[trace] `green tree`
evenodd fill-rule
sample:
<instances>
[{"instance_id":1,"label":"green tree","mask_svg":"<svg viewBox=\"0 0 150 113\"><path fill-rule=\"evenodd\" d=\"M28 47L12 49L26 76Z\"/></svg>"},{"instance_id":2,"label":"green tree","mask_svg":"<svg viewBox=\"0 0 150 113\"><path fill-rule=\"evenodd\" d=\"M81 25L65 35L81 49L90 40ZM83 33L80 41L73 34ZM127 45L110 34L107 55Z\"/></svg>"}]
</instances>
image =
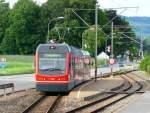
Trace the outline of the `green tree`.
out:
<instances>
[{"instance_id":1,"label":"green tree","mask_svg":"<svg viewBox=\"0 0 150 113\"><path fill-rule=\"evenodd\" d=\"M22 54L30 54L34 53L36 48L38 44L43 42L43 38L41 37L39 28L40 22L39 20L40 16L40 7L36 5L33 1L29 0L19 0L15 5L11 12L10 17L10 26L7 31L6 38L8 39L4 39L3 43L2 44L2 48L5 48L5 44L10 45L9 49L11 50L8 50L13 52L10 52L15 54L17 51L17 53ZM10 39L13 40L14 44L13 45L11 44ZM15 49L16 47L17 49L18 50L14 51L14 48L11 48L15 45ZM10 46L12 45L12 47Z\"/></svg>"},{"instance_id":2,"label":"green tree","mask_svg":"<svg viewBox=\"0 0 150 113\"><path fill-rule=\"evenodd\" d=\"M77 14L79 14L85 21L91 25L92 25L93 18L92 17L93 11L80 11L75 9L93 8L95 7L96 0L88 0L85 2L86 1L76 0L48 0L47 3L43 4L42 7L41 15L43 23L43 27L45 32L45 36L47 36L47 28L48 20L50 20L54 18L56 18L60 16L64 16L65 18L63 22L61 21L55 21L51 23L50 28L52 32L51 31L51 36L48 38L51 38L56 37L58 40L58 32L57 30L56 32L56 27L63 27L58 29L60 32L62 37L64 33L65 35L66 34L63 40L61 41L64 41L68 43L77 47L81 47L82 33L85 29L78 29L74 27L87 27L73 12L72 10L75 10ZM69 28L69 31L67 31L67 29ZM65 34L66 30L67 32L67 35L66 32ZM61 29L64 28L66 29ZM55 36L52 36L53 35Z\"/></svg>"},{"instance_id":3,"label":"green tree","mask_svg":"<svg viewBox=\"0 0 150 113\"><path fill-rule=\"evenodd\" d=\"M137 46L136 42L132 41L130 38L134 39L136 39L136 35L135 34L130 26L129 22L127 21L126 20L126 19L118 15L117 15L116 11L112 10L108 11L106 11L108 19L111 20L114 18L116 18L113 21L114 26L117 26L113 28L114 30L114 51L115 49L114 54L116 56L122 54L122 55L126 52L124 51L130 50L133 55L134 53L134 56L137 55ZM111 31L111 24L110 26L111 22L108 26L109 30L104 29L105 32L107 32L107 34L112 34L110 33ZM111 46L110 40L109 43ZM131 37L129 38L127 37Z\"/></svg>"},{"instance_id":4,"label":"green tree","mask_svg":"<svg viewBox=\"0 0 150 113\"><path fill-rule=\"evenodd\" d=\"M13 29L13 26L10 26L10 27L6 29L5 36L5 37L2 42L1 47L1 51L2 49L3 54L19 54L19 51L16 45L16 41L15 37L11 37L16 35L14 33L11 29Z\"/></svg>"},{"instance_id":5,"label":"green tree","mask_svg":"<svg viewBox=\"0 0 150 113\"><path fill-rule=\"evenodd\" d=\"M95 54L95 28L93 25L92 27L84 31L83 36L83 49L84 49L90 52L90 53L93 57ZM97 46L98 53L100 53L104 48L103 49L105 41L105 40L104 36L105 38L105 34L100 30L98 30Z\"/></svg>"},{"instance_id":6,"label":"green tree","mask_svg":"<svg viewBox=\"0 0 150 113\"><path fill-rule=\"evenodd\" d=\"M6 4L4 0L0 0L0 44L1 44L3 39L5 36L5 32L7 28L9 25L9 18L10 10L9 5L7 2Z\"/></svg>"},{"instance_id":7,"label":"green tree","mask_svg":"<svg viewBox=\"0 0 150 113\"><path fill-rule=\"evenodd\" d=\"M145 56L146 54L149 55L150 53L150 37L147 37L143 42L144 47L143 45L144 52ZM140 43L140 40L139 41Z\"/></svg>"}]
</instances>

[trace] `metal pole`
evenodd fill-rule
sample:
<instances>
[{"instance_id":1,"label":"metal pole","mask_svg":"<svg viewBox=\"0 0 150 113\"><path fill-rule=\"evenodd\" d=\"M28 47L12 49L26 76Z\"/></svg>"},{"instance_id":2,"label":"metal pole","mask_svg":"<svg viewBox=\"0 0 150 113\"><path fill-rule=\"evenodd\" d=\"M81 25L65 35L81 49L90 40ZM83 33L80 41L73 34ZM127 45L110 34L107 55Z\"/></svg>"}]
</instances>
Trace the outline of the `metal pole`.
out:
<instances>
[{"instance_id":1,"label":"metal pole","mask_svg":"<svg viewBox=\"0 0 150 113\"><path fill-rule=\"evenodd\" d=\"M113 21L111 24L111 58L115 57L114 56L113 51ZM113 77L113 66L111 64L111 77Z\"/></svg>"},{"instance_id":2,"label":"metal pole","mask_svg":"<svg viewBox=\"0 0 150 113\"><path fill-rule=\"evenodd\" d=\"M141 26L141 35L140 48L140 54L141 52L140 56L141 54L141 59L143 59L143 26Z\"/></svg>"},{"instance_id":3,"label":"metal pole","mask_svg":"<svg viewBox=\"0 0 150 113\"><path fill-rule=\"evenodd\" d=\"M96 83L97 75L97 35L99 34L97 34L98 20L98 7L96 3L95 12L95 81Z\"/></svg>"},{"instance_id":4,"label":"metal pole","mask_svg":"<svg viewBox=\"0 0 150 113\"><path fill-rule=\"evenodd\" d=\"M113 21L111 24L111 58L113 58L114 57L113 52Z\"/></svg>"},{"instance_id":5,"label":"metal pole","mask_svg":"<svg viewBox=\"0 0 150 113\"><path fill-rule=\"evenodd\" d=\"M83 32L82 34L82 51L83 49Z\"/></svg>"},{"instance_id":6,"label":"metal pole","mask_svg":"<svg viewBox=\"0 0 150 113\"><path fill-rule=\"evenodd\" d=\"M105 53L107 53L107 43L108 37L106 37L105 44Z\"/></svg>"},{"instance_id":7,"label":"metal pole","mask_svg":"<svg viewBox=\"0 0 150 113\"><path fill-rule=\"evenodd\" d=\"M49 40L49 30L50 20L48 23L48 29L47 40L47 44Z\"/></svg>"}]
</instances>

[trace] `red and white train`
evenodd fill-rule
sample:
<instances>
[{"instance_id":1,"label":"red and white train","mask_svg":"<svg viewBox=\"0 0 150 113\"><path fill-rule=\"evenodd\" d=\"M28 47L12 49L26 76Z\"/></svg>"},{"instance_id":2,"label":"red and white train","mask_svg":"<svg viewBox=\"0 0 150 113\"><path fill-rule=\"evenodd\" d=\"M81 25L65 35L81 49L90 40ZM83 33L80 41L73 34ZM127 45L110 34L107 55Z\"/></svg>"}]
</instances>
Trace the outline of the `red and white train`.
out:
<instances>
[{"instance_id":1,"label":"red and white train","mask_svg":"<svg viewBox=\"0 0 150 113\"><path fill-rule=\"evenodd\" d=\"M74 47L70 46L67 44L40 44L37 48L35 58L35 65L36 69L35 70L36 84L36 88L38 91L47 92L69 92L72 88L86 80L89 79L90 75L90 59L91 61L90 55L86 54L86 51L83 51Z\"/></svg>"}]
</instances>

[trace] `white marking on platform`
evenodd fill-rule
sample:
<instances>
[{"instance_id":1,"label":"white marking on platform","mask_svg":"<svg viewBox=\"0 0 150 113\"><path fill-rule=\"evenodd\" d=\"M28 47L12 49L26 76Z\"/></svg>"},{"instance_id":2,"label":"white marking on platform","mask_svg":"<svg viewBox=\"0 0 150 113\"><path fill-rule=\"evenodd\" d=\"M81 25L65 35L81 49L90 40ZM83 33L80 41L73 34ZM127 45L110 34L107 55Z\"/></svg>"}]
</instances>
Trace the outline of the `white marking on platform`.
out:
<instances>
[{"instance_id":1,"label":"white marking on platform","mask_svg":"<svg viewBox=\"0 0 150 113\"><path fill-rule=\"evenodd\" d=\"M85 84L79 88L79 90L77 94L77 98L81 97L80 96L80 93L82 89L83 88L92 83L92 82Z\"/></svg>"}]
</instances>

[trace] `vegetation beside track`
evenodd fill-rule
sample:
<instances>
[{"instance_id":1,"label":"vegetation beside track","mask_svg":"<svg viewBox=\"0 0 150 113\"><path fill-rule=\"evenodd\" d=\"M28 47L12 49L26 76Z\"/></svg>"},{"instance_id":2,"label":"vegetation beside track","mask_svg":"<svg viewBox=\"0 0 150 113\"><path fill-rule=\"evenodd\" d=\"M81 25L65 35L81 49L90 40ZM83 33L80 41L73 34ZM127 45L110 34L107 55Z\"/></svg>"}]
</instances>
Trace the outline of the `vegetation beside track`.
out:
<instances>
[{"instance_id":1,"label":"vegetation beside track","mask_svg":"<svg viewBox=\"0 0 150 113\"><path fill-rule=\"evenodd\" d=\"M150 55L148 56L147 56L141 61L140 65L140 69L143 71L145 71L149 73L150 75Z\"/></svg>"},{"instance_id":2,"label":"vegetation beside track","mask_svg":"<svg viewBox=\"0 0 150 113\"><path fill-rule=\"evenodd\" d=\"M34 56L30 56L16 55L0 55L0 58L6 58L6 66L4 68L0 68L0 76L7 75L12 75L21 74L34 73Z\"/></svg>"}]
</instances>

